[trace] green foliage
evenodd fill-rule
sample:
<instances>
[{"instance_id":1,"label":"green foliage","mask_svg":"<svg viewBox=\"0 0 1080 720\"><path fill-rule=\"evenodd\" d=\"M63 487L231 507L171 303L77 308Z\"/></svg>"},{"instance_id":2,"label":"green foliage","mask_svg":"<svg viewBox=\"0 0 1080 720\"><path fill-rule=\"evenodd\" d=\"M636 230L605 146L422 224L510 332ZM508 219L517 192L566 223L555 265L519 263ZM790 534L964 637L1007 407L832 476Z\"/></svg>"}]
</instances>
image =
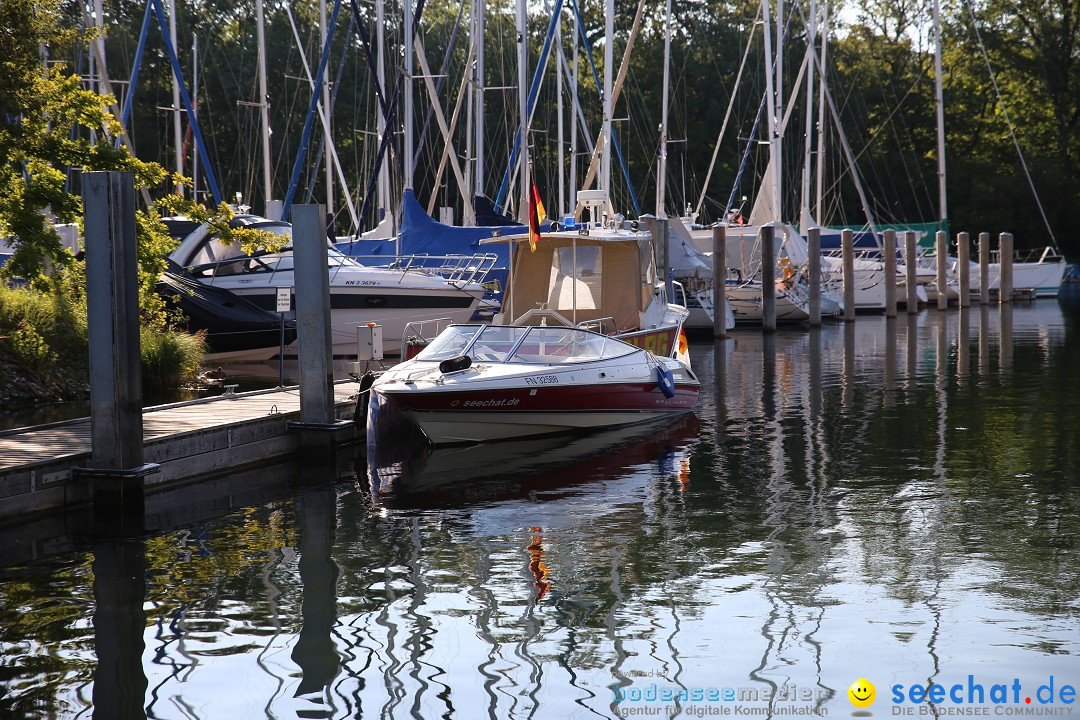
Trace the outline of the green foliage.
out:
<instances>
[{"instance_id":1,"label":"green foliage","mask_svg":"<svg viewBox=\"0 0 1080 720\"><path fill-rule=\"evenodd\" d=\"M144 327L141 333L141 352L142 378L144 394L152 394L180 387L195 385L206 346L202 336L167 329L157 330Z\"/></svg>"}]
</instances>

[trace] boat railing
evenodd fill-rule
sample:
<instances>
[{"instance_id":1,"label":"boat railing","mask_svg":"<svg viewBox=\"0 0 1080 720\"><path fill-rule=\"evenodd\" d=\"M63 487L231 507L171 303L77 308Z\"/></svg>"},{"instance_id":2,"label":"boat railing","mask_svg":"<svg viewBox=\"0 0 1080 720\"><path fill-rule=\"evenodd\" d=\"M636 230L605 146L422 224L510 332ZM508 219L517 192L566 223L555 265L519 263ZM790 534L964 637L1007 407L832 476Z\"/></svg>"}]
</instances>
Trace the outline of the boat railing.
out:
<instances>
[{"instance_id":1,"label":"boat railing","mask_svg":"<svg viewBox=\"0 0 1080 720\"><path fill-rule=\"evenodd\" d=\"M1040 250L1039 248L1027 249L1015 249L1013 253L1013 263L1033 263L1064 262L1065 258L1050 244ZM1000 264L1001 260L1001 256L999 248L991 251L990 256L990 262L996 264Z\"/></svg>"},{"instance_id":2,"label":"boat railing","mask_svg":"<svg viewBox=\"0 0 1080 720\"><path fill-rule=\"evenodd\" d=\"M451 317L413 321L408 322L405 326L402 335L401 356L402 361L410 359L416 355L453 322Z\"/></svg>"},{"instance_id":3,"label":"boat railing","mask_svg":"<svg viewBox=\"0 0 1080 720\"><path fill-rule=\"evenodd\" d=\"M373 256L351 255L347 257L368 266L402 271L404 277L407 272L418 272L442 277L450 282L462 284L475 283L483 283L488 275L495 268L499 257L493 253L476 253L472 255L438 255L418 254L399 256Z\"/></svg>"},{"instance_id":4,"label":"boat railing","mask_svg":"<svg viewBox=\"0 0 1080 720\"><path fill-rule=\"evenodd\" d=\"M615 319L611 316L598 318L578 322L575 327L585 330L589 330L604 335L614 335L618 329Z\"/></svg>"}]
</instances>

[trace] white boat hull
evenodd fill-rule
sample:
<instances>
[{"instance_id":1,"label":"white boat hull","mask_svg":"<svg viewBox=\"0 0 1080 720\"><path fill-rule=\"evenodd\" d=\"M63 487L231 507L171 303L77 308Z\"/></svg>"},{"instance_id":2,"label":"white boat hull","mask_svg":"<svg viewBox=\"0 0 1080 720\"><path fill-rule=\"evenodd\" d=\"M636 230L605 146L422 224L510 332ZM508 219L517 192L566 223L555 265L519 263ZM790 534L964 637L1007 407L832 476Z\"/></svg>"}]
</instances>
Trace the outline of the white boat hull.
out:
<instances>
[{"instance_id":1,"label":"white boat hull","mask_svg":"<svg viewBox=\"0 0 1080 720\"><path fill-rule=\"evenodd\" d=\"M758 283L748 283L738 284L729 282L725 290L728 303L731 308L736 323L761 323L763 317L762 286ZM777 322L803 322L809 319L808 299L800 292L782 288L778 284L776 292L775 310Z\"/></svg>"},{"instance_id":2,"label":"white boat hull","mask_svg":"<svg viewBox=\"0 0 1080 720\"><path fill-rule=\"evenodd\" d=\"M1066 264L1063 260L1051 262L1022 262L1013 263L1013 280L1012 284L1014 289L1030 289L1035 291L1036 297L1053 298L1058 296L1065 271ZM978 263L971 263L969 276L970 290L974 295L979 293L981 285L981 272ZM988 271L989 287L996 290L1000 287L1000 264L995 263L989 265Z\"/></svg>"}]
</instances>

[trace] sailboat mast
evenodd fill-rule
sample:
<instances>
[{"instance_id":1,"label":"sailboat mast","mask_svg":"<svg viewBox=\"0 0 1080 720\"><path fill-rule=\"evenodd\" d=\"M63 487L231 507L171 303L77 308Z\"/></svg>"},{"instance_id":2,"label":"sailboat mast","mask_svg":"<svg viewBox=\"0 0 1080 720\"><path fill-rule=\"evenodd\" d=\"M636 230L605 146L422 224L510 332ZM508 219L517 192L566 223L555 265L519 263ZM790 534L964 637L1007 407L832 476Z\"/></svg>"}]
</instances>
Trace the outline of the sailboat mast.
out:
<instances>
[{"instance_id":1,"label":"sailboat mast","mask_svg":"<svg viewBox=\"0 0 1080 720\"><path fill-rule=\"evenodd\" d=\"M377 82L385 96L385 0L376 0L376 68ZM377 176L377 207L383 212L379 219L381 221L390 206L389 173L388 154L384 154ZM380 104L377 109L376 125L379 139L384 137L386 128L386 113Z\"/></svg>"},{"instance_id":2,"label":"sailboat mast","mask_svg":"<svg viewBox=\"0 0 1080 720\"><path fill-rule=\"evenodd\" d=\"M940 220L943 225L947 220L947 206L945 156L945 138L942 69L942 49L940 7L939 0L933 0L933 17L935 32L935 92L937 135L937 148L939 191L939 200Z\"/></svg>"},{"instance_id":3,"label":"sailboat mast","mask_svg":"<svg viewBox=\"0 0 1080 720\"><path fill-rule=\"evenodd\" d=\"M527 197L530 191L528 176L529 153L528 147L527 80L527 20L525 0L517 0L518 64L518 76L521 153L520 154L520 176L521 199L518 210L518 217L524 217L528 207Z\"/></svg>"},{"instance_id":4,"label":"sailboat mast","mask_svg":"<svg viewBox=\"0 0 1080 720\"><path fill-rule=\"evenodd\" d=\"M662 91L662 114L660 130L660 149L658 167L656 202L656 215L662 218L667 217L665 207L668 118L668 96L670 76L670 53L672 6L671 0L666 0L664 54L664 61Z\"/></svg>"},{"instance_id":5,"label":"sailboat mast","mask_svg":"<svg viewBox=\"0 0 1080 720\"><path fill-rule=\"evenodd\" d=\"M326 193L326 212L333 214L334 210L334 196L332 142L330 131L331 126L330 99L330 83L325 81L322 85L322 104L324 132L326 136L324 140L324 162ZM320 20L320 47L325 47L327 35L327 9L325 0L319 0Z\"/></svg>"},{"instance_id":6,"label":"sailboat mast","mask_svg":"<svg viewBox=\"0 0 1080 720\"><path fill-rule=\"evenodd\" d=\"M801 180L800 197L800 226L801 232L805 233L811 221L809 209L810 203L811 165L813 149L813 129L814 75L813 55L816 51L816 39L817 5L816 0L811 0L809 10L809 22L807 28L807 53L810 57L809 67L806 83L806 98L804 152Z\"/></svg>"},{"instance_id":7,"label":"sailboat mast","mask_svg":"<svg viewBox=\"0 0 1080 720\"><path fill-rule=\"evenodd\" d=\"M199 92L199 68L198 64L199 56L199 48L198 35L192 34L193 48L192 73L192 93L191 97L193 113L197 121L198 98ZM193 146L192 159L192 199L198 203L199 154L198 148Z\"/></svg>"},{"instance_id":8,"label":"sailboat mast","mask_svg":"<svg viewBox=\"0 0 1080 720\"><path fill-rule=\"evenodd\" d=\"M404 188L413 190L413 166L414 148L413 125L413 105L414 101L413 90L414 66L414 18L411 0L405 0L404 9L405 76L404 81Z\"/></svg>"},{"instance_id":9,"label":"sailboat mast","mask_svg":"<svg viewBox=\"0 0 1080 720\"><path fill-rule=\"evenodd\" d=\"M578 190L577 176L578 150L578 139L577 124L574 120L574 113L579 112L578 97L578 34L576 27L572 32L573 39L572 46L573 57L571 84L571 122L569 186L573 194ZM568 214L572 213L569 205L563 210ZM572 22L576 21L575 17Z\"/></svg>"},{"instance_id":10,"label":"sailboat mast","mask_svg":"<svg viewBox=\"0 0 1080 720\"><path fill-rule=\"evenodd\" d=\"M774 210L779 216L779 184L777 180L779 169L779 142L777 130L779 120L776 115L774 64L773 59L771 31L771 8L769 0L762 0L763 32L766 70L765 74L767 99L766 104L769 139L769 164L772 174L772 187L760 191L772 193Z\"/></svg>"},{"instance_id":11,"label":"sailboat mast","mask_svg":"<svg viewBox=\"0 0 1080 720\"><path fill-rule=\"evenodd\" d=\"M259 105L261 123L263 173L263 191L265 208L269 210L273 196L270 138L269 108L267 84L265 35L264 28L264 0L256 0L258 67Z\"/></svg>"},{"instance_id":12,"label":"sailboat mast","mask_svg":"<svg viewBox=\"0 0 1080 720\"><path fill-rule=\"evenodd\" d=\"M612 89L614 57L614 0L606 0L605 7L605 40L604 61L603 120L600 187L604 192L607 198L607 205L611 206L610 170L611 160L612 128ZM591 222L596 222L600 218L590 218Z\"/></svg>"},{"instance_id":13,"label":"sailboat mast","mask_svg":"<svg viewBox=\"0 0 1080 720\"><path fill-rule=\"evenodd\" d=\"M179 80L173 72L172 84L173 106L173 125L175 166L177 174L184 175L184 164L182 130L182 123L181 119L183 111L181 104L179 85ZM169 7L169 35L173 47L177 48L177 26L178 0L170 0ZM184 192L183 184L177 184L175 189L177 194L182 196Z\"/></svg>"},{"instance_id":14,"label":"sailboat mast","mask_svg":"<svg viewBox=\"0 0 1080 720\"><path fill-rule=\"evenodd\" d=\"M484 182L484 146L485 65L484 41L485 13L485 0L476 0L476 29L477 35L475 97L475 153L476 157L475 168L475 192L478 196L483 194Z\"/></svg>"},{"instance_id":15,"label":"sailboat mast","mask_svg":"<svg viewBox=\"0 0 1080 720\"><path fill-rule=\"evenodd\" d=\"M559 195L558 208L558 213L562 215L566 210L565 173L563 92L563 71L562 64L556 60L557 100L557 137L558 191ZM561 17L555 29L555 41L558 55L562 54L561 35Z\"/></svg>"},{"instance_id":16,"label":"sailboat mast","mask_svg":"<svg viewBox=\"0 0 1080 720\"><path fill-rule=\"evenodd\" d=\"M782 152L784 116L783 109L784 87L783 78L784 42L784 0L776 0L776 39L775 50L776 54L775 67L775 96L776 109L775 114L776 126L774 130L775 160L773 177L774 189L775 220L779 221L783 219L782 198L781 188L783 180L783 156Z\"/></svg>"},{"instance_id":17,"label":"sailboat mast","mask_svg":"<svg viewBox=\"0 0 1080 720\"><path fill-rule=\"evenodd\" d=\"M816 172L816 195L815 216L819 222L823 219L823 212L825 128L825 96L826 88L825 79L823 75L820 79L818 98L818 134ZM823 73L826 66L828 40L829 14L829 3L822 3L822 34L820 55L819 72Z\"/></svg>"}]
</instances>

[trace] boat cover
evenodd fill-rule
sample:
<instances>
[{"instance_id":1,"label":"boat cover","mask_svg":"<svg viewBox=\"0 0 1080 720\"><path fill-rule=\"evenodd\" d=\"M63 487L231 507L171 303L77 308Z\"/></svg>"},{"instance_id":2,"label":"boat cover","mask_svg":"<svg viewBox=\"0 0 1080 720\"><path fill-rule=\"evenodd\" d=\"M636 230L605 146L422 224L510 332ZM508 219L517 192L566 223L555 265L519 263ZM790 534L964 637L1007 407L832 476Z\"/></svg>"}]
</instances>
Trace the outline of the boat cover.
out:
<instances>
[{"instance_id":1,"label":"boat cover","mask_svg":"<svg viewBox=\"0 0 1080 720\"><path fill-rule=\"evenodd\" d=\"M224 288L207 285L195 279L174 271L165 271L159 279L155 290L165 298L175 298L187 322L188 331L195 332L205 329L207 343L211 353L234 352L276 346L280 343L281 320L279 314L259 308L247 300ZM288 319L285 323L285 344L292 343L296 338L295 322Z\"/></svg>"}]
</instances>

